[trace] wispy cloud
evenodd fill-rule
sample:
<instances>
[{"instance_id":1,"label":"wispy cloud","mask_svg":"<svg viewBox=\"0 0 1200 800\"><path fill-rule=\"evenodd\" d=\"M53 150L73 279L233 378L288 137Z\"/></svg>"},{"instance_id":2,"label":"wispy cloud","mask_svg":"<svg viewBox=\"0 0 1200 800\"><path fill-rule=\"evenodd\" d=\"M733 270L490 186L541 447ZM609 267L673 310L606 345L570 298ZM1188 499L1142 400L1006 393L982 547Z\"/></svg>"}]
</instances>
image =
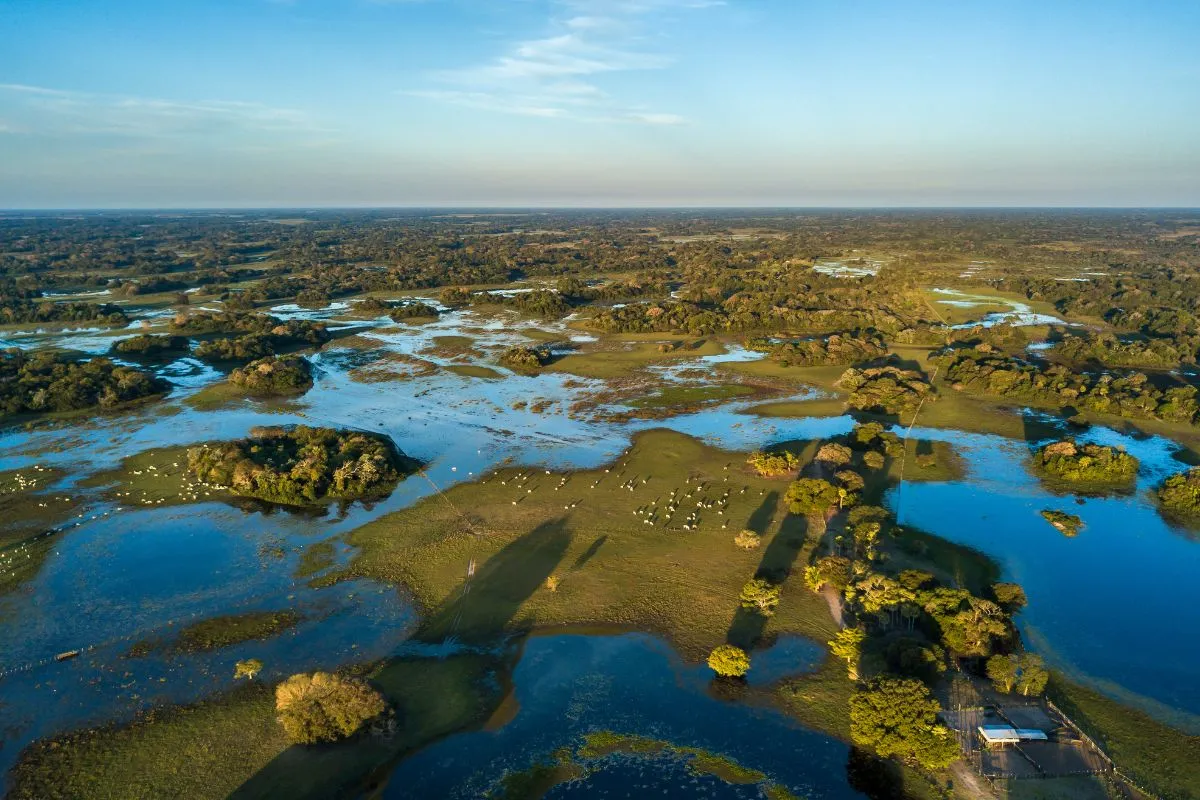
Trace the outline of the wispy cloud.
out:
<instances>
[{"instance_id":1,"label":"wispy cloud","mask_svg":"<svg viewBox=\"0 0 1200 800\"><path fill-rule=\"evenodd\" d=\"M646 31L670 13L724 5L720 0L556 0L551 17L544 23L545 35L516 41L503 54L483 63L432 74L434 86L400 92L404 95L490 111L542 117L601 122L624 122L654 125L676 125L687 121L678 114L645 108L626 98L612 96L598 85L606 74L668 69L674 60L670 53L650 46Z\"/></svg>"},{"instance_id":2,"label":"wispy cloud","mask_svg":"<svg viewBox=\"0 0 1200 800\"><path fill-rule=\"evenodd\" d=\"M0 84L0 106L8 116L19 121L12 126L26 132L60 136L102 136L142 139L163 139L235 134L325 133L302 111L237 101L200 101L192 102L114 94L101 94L19 84Z\"/></svg>"}]
</instances>

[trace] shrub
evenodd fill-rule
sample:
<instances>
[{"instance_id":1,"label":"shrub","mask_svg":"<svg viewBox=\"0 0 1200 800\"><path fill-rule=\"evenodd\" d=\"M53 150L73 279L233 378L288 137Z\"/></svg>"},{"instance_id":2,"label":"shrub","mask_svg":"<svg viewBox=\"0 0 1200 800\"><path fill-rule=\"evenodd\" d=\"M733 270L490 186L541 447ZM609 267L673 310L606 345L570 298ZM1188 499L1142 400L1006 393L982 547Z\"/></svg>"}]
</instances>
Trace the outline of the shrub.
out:
<instances>
[{"instance_id":1,"label":"shrub","mask_svg":"<svg viewBox=\"0 0 1200 800\"><path fill-rule=\"evenodd\" d=\"M740 648L733 645L725 644L713 649L707 659L708 666L721 677L742 677L750 670L750 661L748 655Z\"/></svg>"},{"instance_id":2,"label":"shrub","mask_svg":"<svg viewBox=\"0 0 1200 800\"><path fill-rule=\"evenodd\" d=\"M884 677L875 680L867 687L853 694L850 701L851 735L855 744L871 748L881 757L895 756L906 762L930 769L943 769L959 759L958 743L951 731L936 720L941 706L923 683L917 679Z\"/></svg>"},{"instance_id":3,"label":"shrub","mask_svg":"<svg viewBox=\"0 0 1200 800\"><path fill-rule=\"evenodd\" d=\"M70 411L99 407L110 408L131 401L166 393L170 387L168 383L143 370L117 365L105 358L77 361L60 354L49 352L27 353L16 348L0 351L0 416L28 412L40 413Z\"/></svg>"},{"instance_id":4,"label":"shrub","mask_svg":"<svg viewBox=\"0 0 1200 800\"><path fill-rule=\"evenodd\" d=\"M428 304L419 302L415 302L404 304L391 309L388 315L393 321L398 322L410 319L423 318L437 318L439 314L437 308Z\"/></svg>"},{"instance_id":5,"label":"shrub","mask_svg":"<svg viewBox=\"0 0 1200 800\"><path fill-rule=\"evenodd\" d=\"M836 443L827 443L820 448L816 455L815 460L838 466L846 465L851 460L852 454L850 448L844 445Z\"/></svg>"},{"instance_id":6,"label":"shrub","mask_svg":"<svg viewBox=\"0 0 1200 800\"><path fill-rule=\"evenodd\" d=\"M792 513L801 514L822 513L837 504L840 498L837 488L825 480L817 478L801 478L790 485L786 493L785 498Z\"/></svg>"},{"instance_id":7,"label":"shrub","mask_svg":"<svg viewBox=\"0 0 1200 800\"><path fill-rule=\"evenodd\" d=\"M297 674L283 681L276 689L276 705L277 717L289 739L294 743L305 744L335 741L349 737L361 729L364 723L384 713L387 707L382 695L364 682L325 672L316 672L312 674Z\"/></svg>"},{"instance_id":8,"label":"shrub","mask_svg":"<svg viewBox=\"0 0 1200 800\"><path fill-rule=\"evenodd\" d=\"M143 334L116 341L111 348L112 353L149 356L169 352L182 352L188 350L189 345L188 338L181 336Z\"/></svg>"},{"instance_id":9,"label":"shrub","mask_svg":"<svg viewBox=\"0 0 1200 800\"><path fill-rule=\"evenodd\" d=\"M530 347L517 345L509 348L500 356L500 363L511 368L529 370L538 368L548 363L552 359L551 351L546 347Z\"/></svg>"},{"instance_id":10,"label":"shrub","mask_svg":"<svg viewBox=\"0 0 1200 800\"><path fill-rule=\"evenodd\" d=\"M749 529L744 529L736 535L734 541L735 545L743 549L750 550L755 549L760 546L761 538L759 534Z\"/></svg>"}]
</instances>

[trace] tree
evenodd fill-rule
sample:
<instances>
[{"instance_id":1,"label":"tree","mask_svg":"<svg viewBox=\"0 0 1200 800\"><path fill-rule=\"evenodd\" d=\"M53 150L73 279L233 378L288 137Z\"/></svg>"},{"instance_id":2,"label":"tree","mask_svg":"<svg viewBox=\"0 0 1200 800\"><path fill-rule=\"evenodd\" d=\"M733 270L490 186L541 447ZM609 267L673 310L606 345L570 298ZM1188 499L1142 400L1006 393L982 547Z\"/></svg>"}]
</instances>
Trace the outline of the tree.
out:
<instances>
[{"instance_id":1,"label":"tree","mask_svg":"<svg viewBox=\"0 0 1200 800\"><path fill-rule=\"evenodd\" d=\"M987 660L985 669L987 676L993 683L996 689L1004 693L1010 693L1016 684L1018 671L1016 655L995 655Z\"/></svg>"},{"instance_id":2,"label":"tree","mask_svg":"<svg viewBox=\"0 0 1200 800\"><path fill-rule=\"evenodd\" d=\"M997 604L971 596L967 608L952 615L935 617L942 630L943 643L951 650L960 656L975 657L986 657L992 653L994 640L1007 637L1009 633L1008 617Z\"/></svg>"},{"instance_id":3,"label":"tree","mask_svg":"<svg viewBox=\"0 0 1200 800\"><path fill-rule=\"evenodd\" d=\"M781 587L764 579L758 578L751 580L745 584L741 592L740 599L742 607L755 610L763 616L769 616L773 615L780 599Z\"/></svg>"},{"instance_id":4,"label":"tree","mask_svg":"<svg viewBox=\"0 0 1200 800\"><path fill-rule=\"evenodd\" d=\"M842 592L851 581L851 563L849 559L838 556L827 556L820 559L805 570L805 581L807 586L814 591L819 591L825 584L830 586Z\"/></svg>"},{"instance_id":5,"label":"tree","mask_svg":"<svg viewBox=\"0 0 1200 800\"><path fill-rule=\"evenodd\" d=\"M864 629L848 627L841 630L827 643L833 655L846 661L849 679L855 682L858 678L858 669L861 657L862 645L866 638Z\"/></svg>"},{"instance_id":6,"label":"tree","mask_svg":"<svg viewBox=\"0 0 1200 800\"><path fill-rule=\"evenodd\" d=\"M742 677L750 670L750 661L748 655L740 648L726 643L713 649L707 659L708 666L721 677Z\"/></svg>"},{"instance_id":7,"label":"tree","mask_svg":"<svg viewBox=\"0 0 1200 800\"><path fill-rule=\"evenodd\" d=\"M1041 657L1030 652L1010 655L995 655L986 661L986 673L998 690L1007 693L1018 691L1023 695L1040 695L1044 690L1049 678L1049 674Z\"/></svg>"},{"instance_id":8,"label":"tree","mask_svg":"<svg viewBox=\"0 0 1200 800\"><path fill-rule=\"evenodd\" d=\"M1027 599L1022 587L1018 584L1012 583L997 583L992 586L993 594L1000 605L1012 612L1024 607L1027 603Z\"/></svg>"},{"instance_id":9,"label":"tree","mask_svg":"<svg viewBox=\"0 0 1200 800\"><path fill-rule=\"evenodd\" d=\"M734 542L736 546L748 550L756 549L761 544L761 538L759 534L749 529L744 529L735 536Z\"/></svg>"},{"instance_id":10,"label":"tree","mask_svg":"<svg viewBox=\"0 0 1200 800\"><path fill-rule=\"evenodd\" d=\"M316 672L310 675L302 673L290 677L276 687L276 707L278 719L289 739L294 743L309 744L346 738L358 731L364 723L384 713L387 707L381 694L362 681L323 672Z\"/></svg>"},{"instance_id":11,"label":"tree","mask_svg":"<svg viewBox=\"0 0 1200 800\"><path fill-rule=\"evenodd\" d=\"M815 457L815 460L836 466L841 466L847 464L851 460L852 452L850 448L846 446L835 442L831 442L824 445L819 449Z\"/></svg>"},{"instance_id":12,"label":"tree","mask_svg":"<svg viewBox=\"0 0 1200 800\"><path fill-rule=\"evenodd\" d=\"M785 498L789 505L790 511L795 514L804 514L823 513L839 502L839 494L836 487L824 479L812 478L800 478L792 483L788 488Z\"/></svg>"},{"instance_id":13,"label":"tree","mask_svg":"<svg viewBox=\"0 0 1200 800\"><path fill-rule=\"evenodd\" d=\"M1049 673L1045 668L1043 660L1040 656L1030 653L1022 653L1018 660L1018 676L1015 688L1024 696L1039 695L1043 693L1048 682Z\"/></svg>"},{"instance_id":14,"label":"tree","mask_svg":"<svg viewBox=\"0 0 1200 800\"><path fill-rule=\"evenodd\" d=\"M941 706L923 683L916 679L883 677L871 682L867 687L856 692L850 700L851 733L855 744L871 748L882 757L894 756L927 769L943 769L959 759L958 743L950 730L936 721Z\"/></svg>"}]
</instances>

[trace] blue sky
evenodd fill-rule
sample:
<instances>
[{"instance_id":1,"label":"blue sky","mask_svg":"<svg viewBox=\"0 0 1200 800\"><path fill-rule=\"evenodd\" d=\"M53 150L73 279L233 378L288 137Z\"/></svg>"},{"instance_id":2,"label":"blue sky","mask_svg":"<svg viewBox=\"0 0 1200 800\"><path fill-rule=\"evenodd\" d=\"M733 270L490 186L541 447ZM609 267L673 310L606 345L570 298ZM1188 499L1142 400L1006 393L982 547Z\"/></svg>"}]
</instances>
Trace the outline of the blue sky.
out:
<instances>
[{"instance_id":1,"label":"blue sky","mask_svg":"<svg viewBox=\"0 0 1200 800\"><path fill-rule=\"evenodd\" d=\"M1191 0L1004 0L292 0L0 0L0 207L143 207L363 205L1182 205L1200 207L1200 4Z\"/></svg>"}]
</instances>

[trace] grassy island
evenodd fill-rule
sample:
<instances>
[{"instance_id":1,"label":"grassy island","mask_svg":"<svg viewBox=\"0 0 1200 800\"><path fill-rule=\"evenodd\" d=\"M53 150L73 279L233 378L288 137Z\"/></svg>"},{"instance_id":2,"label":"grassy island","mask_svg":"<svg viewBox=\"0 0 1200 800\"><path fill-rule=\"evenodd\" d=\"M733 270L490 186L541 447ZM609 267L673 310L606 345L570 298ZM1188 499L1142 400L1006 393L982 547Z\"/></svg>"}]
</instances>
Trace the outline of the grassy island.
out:
<instances>
[{"instance_id":1,"label":"grassy island","mask_svg":"<svg viewBox=\"0 0 1200 800\"><path fill-rule=\"evenodd\" d=\"M299 394L314 386L308 361L299 357L291 357L269 356L252 362L231 372L229 378L230 383L252 394L262 396Z\"/></svg>"},{"instance_id":2,"label":"grassy island","mask_svg":"<svg viewBox=\"0 0 1200 800\"><path fill-rule=\"evenodd\" d=\"M1064 535L1068 537L1073 537L1077 535L1083 526L1082 520L1079 516L1070 514L1059 510L1046 509L1040 512L1042 517L1052 526Z\"/></svg>"},{"instance_id":3,"label":"grassy island","mask_svg":"<svg viewBox=\"0 0 1200 800\"><path fill-rule=\"evenodd\" d=\"M1170 476L1157 488L1156 495L1161 507L1171 515L1193 523L1200 522L1200 467L1195 467L1187 471Z\"/></svg>"}]
</instances>

